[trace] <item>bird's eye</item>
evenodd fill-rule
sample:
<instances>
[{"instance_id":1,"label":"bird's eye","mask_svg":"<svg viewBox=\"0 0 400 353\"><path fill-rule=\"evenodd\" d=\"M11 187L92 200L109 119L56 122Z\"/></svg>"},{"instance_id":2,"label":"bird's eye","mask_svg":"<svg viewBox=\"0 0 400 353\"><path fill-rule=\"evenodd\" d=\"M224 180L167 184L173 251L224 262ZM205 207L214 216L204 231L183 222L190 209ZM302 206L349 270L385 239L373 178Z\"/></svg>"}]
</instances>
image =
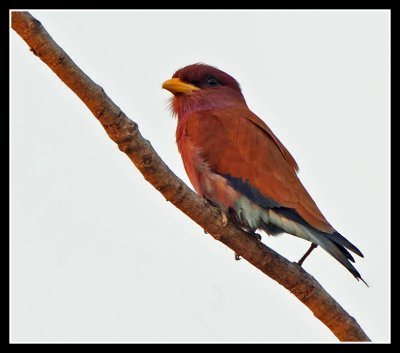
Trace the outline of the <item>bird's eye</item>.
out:
<instances>
[{"instance_id":1,"label":"bird's eye","mask_svg":"<svg viewBox=\"0 0 400 353\"><path fill-rule=\"evenodd\" d=\"M219 81L214 77L212 76L208 78L207 79L207 85L214 87L218 86L220 85Z\"/></svg>"}]
</instances>

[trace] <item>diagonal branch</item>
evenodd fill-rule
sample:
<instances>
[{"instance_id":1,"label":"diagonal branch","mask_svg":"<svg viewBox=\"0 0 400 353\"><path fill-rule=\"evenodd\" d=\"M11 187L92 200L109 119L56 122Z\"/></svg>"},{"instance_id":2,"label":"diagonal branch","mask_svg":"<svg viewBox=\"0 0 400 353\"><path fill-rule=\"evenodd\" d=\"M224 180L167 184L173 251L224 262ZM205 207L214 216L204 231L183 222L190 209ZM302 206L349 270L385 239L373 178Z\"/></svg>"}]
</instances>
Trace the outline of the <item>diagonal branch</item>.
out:
<instances>
[{"instance_id":1,"label":"diagonal branch","mask_svg":"<svg viewBox=\"0 0 400 353\"><path fill-rule=\"evenodd\" d=\"M50 67L59 78L80 98L102 125L111 139L118 145L119 149L127 155L143 175L145 179L155 187L168 200L203 228L209 234L232 249L257 268L286 288L311 310L316 317L326 325L340 341L370 341L355 319L346 312L324 289L315 279L296 263L291 262L230 223L225 225L218 209L213 207L187 187L168 167L157 154L149 142L140 134L137 124L128 118L121 110L105 93L103 89L89 78L71 59L51 37L39 22L28 12L13 11L12 16L12 27L23 39L29 46L31 51Z\"/></svg>"}]
</instances>

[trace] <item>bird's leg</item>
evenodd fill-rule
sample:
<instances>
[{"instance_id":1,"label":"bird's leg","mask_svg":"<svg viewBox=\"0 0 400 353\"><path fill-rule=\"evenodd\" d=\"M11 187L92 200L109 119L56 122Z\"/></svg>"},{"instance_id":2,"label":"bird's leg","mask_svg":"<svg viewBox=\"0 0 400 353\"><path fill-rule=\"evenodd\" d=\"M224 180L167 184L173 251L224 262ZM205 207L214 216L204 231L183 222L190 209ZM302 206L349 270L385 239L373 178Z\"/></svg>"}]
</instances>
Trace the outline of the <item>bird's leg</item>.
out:
<instances>
[{"instance_id":1,"label":"bird's leg","mask_svg":"<svg viewBox=\"0 0 400 353\"><path fill-rule=\"evenodd\" d=\"M310 247L300 260L298 261L298 265L301 266L302 266L302 265L304 261L310 254L318 245L313 243L312 243Z\"/></svg>"},{"instance_id":2,"label":"bird's leg","mask_svg":"<svg viewBox=\"0 0 400 353\"><path fill-rule=\"evenodd\" d=\"M261 239L262 239L261 235L252 230L247 228L246 229L240 228L247 234L252 237L254 237L256 238L258 243L261 243ZM235 253L235 260L237 260L237 261L241 259L240 255L237 253Z\"/></svg>"},{"instance_id":3,"label":"bird's leg","mask_svg":"<svg viewBox=\"0 0 400 353\"><path fill-rule=\"evenodd\" d=\"M243 223L235 211L231 208L228 211L228 216L231 221L238 227L245 232L250 236L255 236L259 243L260 242L262 238L261 235L257 233L252 229L248 226L243 224Z\"/></svg>"},{"instance_id":4,"label":"bird's leg","mask_svg":"<svg viewBox=\"0 0 400 353\"><path fill-rule=\"evenodd\" d=\"M230 208L229 207L227 215L226 213L222 213L224 224L224 220L225 218L227 223L228 219L230 219L236 226L242 230L247 234L250 236L254 236L257 240L260 243L262 238L260 234L256 233L255 231L248 227L243 224L234 209ZM240 255L237 253L235 253L235 260L237 261L241 259Z\"/></svg>"},{"instance_id":5,"label":"bird's leg","mask_svg":"<svg viewBox=\"0 0 400 353\"><path fill-rule=\"evenodd\" d=\"M222 225L224 229L227 226L228 222L228 215L221 209L217 203L212 200L207 198L206 194L203 194L204 202L204 206L206 206L209 204L219 209L222 219Z\"/></svg>"}]
</instances>

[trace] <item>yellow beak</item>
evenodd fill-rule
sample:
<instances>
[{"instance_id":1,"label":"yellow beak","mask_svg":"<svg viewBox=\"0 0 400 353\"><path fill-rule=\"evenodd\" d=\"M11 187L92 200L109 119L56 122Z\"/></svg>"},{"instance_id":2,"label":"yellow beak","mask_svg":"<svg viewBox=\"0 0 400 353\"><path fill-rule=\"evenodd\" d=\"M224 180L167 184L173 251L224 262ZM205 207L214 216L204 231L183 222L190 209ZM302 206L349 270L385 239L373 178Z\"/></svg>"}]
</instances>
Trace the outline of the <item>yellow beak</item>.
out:
<instances>
[{"instance_id":1,"label":"yellow beak","mask_svg":"<svg viewBox=\"0 0 400 353\"><path fill-rule=\"evenodd\" d=\"M178 78L173 78L166 81L162 84L162 88L167 90L174 94L177 93L191 94L193 92L191 91L199 90L201 89L193 85L182 81Z\"/></svg>"}]
</instances>

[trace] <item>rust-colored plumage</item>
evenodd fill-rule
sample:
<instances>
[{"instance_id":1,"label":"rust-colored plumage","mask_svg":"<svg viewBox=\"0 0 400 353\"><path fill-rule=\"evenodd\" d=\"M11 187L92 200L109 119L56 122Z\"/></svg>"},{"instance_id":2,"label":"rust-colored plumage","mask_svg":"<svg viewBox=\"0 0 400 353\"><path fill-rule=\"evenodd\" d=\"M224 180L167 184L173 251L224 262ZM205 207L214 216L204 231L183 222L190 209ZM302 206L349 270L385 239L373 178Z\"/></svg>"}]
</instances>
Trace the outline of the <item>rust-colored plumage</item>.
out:
<instances>
[{"instance_id":1,"label":"rust-colored plumage","mask_svg":"<svg viewBox=\"0 0 400 353\"><path fill-rule=\"evenodd\" d=\"M286 232L305 239L323 248L338 260L358 279L362 279L359 273L349 261L355 262L348 249L360 256L364 256L357 248L335 230L325 218L297 176L298 166L293 157L264 122L249 110L236 80L220 70L204 64L194 64L178 70L171 80L164 82L163 88L170 90L174 95L171 106L178 119L176 139L186 171L193 186L198 193L220 208L243 228L250 231L261 229L272 235Z\"/></svg>"}]
</instances>

